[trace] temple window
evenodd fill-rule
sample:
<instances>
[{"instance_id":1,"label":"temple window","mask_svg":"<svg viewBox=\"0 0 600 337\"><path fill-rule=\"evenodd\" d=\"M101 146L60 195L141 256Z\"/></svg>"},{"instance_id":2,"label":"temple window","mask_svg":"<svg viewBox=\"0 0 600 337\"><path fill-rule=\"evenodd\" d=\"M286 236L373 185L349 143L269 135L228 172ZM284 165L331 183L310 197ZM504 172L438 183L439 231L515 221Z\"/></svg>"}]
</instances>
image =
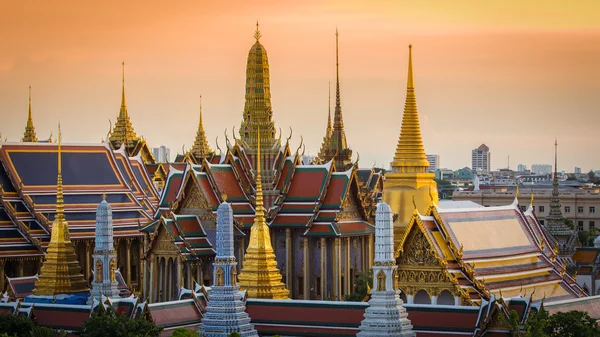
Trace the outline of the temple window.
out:
<instances>
[{"instance_id":1,"label":"temple window","mask_svg":"<svg viewBox=\"0 0 600 337\"><path fill-rule=\"evenodd\" d=\"M303 277L299 277L298 280L298 294L299 296L303 296L304 294L304 279Z\"/></svg>"},{"instance_id":2,"label":"temple window","mask_svg":"<svg viewBox=\"0 0 600 337\"><path fill-rule=\"evenodd\" d=\"M415 304L431 304L431 299L429 295L424 289L420 290L415 294L414 301Z\"/></svg>"},{"instance_id":3,"label":"temple window","mask_svg":"<svg viewBox=\"0 0 600 337\"><path fill-rule=\"evenodd\" d=\"M442 305L455 305L455 298L453 294L448 290L445 290L441 292L437 298L437 304Z\"/></svg>"},{"instance_id":4,"label":"temple window","mask_svg":"<svg viewBox=\"0 0 600 337\"><path fill-rule=\"evenodd\" d=\"M316 277L315 283L316 293L317 296L321 296L321 279L320 277Z\"/></svg>"}]
</instances>

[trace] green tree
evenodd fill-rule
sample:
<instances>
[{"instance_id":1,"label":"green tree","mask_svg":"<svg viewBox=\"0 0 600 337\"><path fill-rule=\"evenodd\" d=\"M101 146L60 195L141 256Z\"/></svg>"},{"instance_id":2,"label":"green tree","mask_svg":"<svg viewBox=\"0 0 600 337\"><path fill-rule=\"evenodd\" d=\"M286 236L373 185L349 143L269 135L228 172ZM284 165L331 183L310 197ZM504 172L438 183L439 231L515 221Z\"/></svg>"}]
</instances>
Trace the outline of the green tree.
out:
<instances>
[{"instance_id":1,"label":"green tree","mask_svg":"<svg viewBox=\"0 0 600 337\"><path fill-rule=\"evenodd\" d=\"M184 328L176 328L171 335L171 337L198 337L200 336L198 331L191 330Z\"/></svg>"},{"instance_id":2,"label":"green tree","mask_svg":"<svg viewBox=\"0 0 600 337\"><path fill-rule=\"evenodd\" d=\"M595 319L591 318L587 312L573 310L568 312L559 312L550 316L548 320L548 325L546 329L550 336L555 337L600 337L600 328Z\"/></svg>"},{"instance_id":3,"label":"green tree","mask_svg":"<svg viewBox=\"0 0 600 337\"><path fill-rule=\"evenodd\" d=\"M163 329L162 327L156 327L153 323L141 318L131 319L123 315L119 316L116 316L112 308L108 308L106 312L94 312L89 320L85 321L82 332L79 335L83 337L102 337L106 336L121 337L159 337Z\"/></svg>"},{"instance_id":4,"label":"green tree","mask_svg":"<svg viewBox=\"0 0 600 337\"><path fill-rule=\"evenodd\" d=\"M525 337L548 337L551 336L547 334L546 331L548 324L548 319L549 315L548 312L542 309L541 311L537 312L531 312L528 320L525 326Z\"/></svg>"},{"instance_id":5,"label":"green tree","mask_svg":"<svg viewBox=\"0 0 600 337\"><path fill-rule=\"evenodd\" d=\"M588 174L588 182L593 183L597 182L596 181L596 179L595 174L593 170L590 170Z\"/></svg>"},{"instance_id":6,"label":"green tree","mask_svg":"<svg viewBox=\"0 0 600 337\"><path fill-rule=\"evenodd\" d=\"M354 286L355 292L351 294L345 296L344 301L353 301L358 302L363 300L367 295L368 291L368 287L371 288L373 287L373 273L372 268L371 270L362 272L358 274L355 278L354 282Z\"/></svg>"},{"instance_id":7,"label":"green tree","mask_svg":"<svg viewBox=\"0 0 600 337\"><path fill-rule=\"evenodd\" d=\"M22 315L15 315L9 314L7 315L0 315L0 333L14 334L17 336L29 336L34 327L33 321L29 318Z\"/></svg>"},{"instance_id":8,"label":"green tree","mask_svg":"<svg viewBox=\"0 0 600 337\"><path fill-rule=\"evenodd\" d=\"M241 337L239 333L237 332L233 332L229 334L228 337Z\"/></svg>"}]
</instances>

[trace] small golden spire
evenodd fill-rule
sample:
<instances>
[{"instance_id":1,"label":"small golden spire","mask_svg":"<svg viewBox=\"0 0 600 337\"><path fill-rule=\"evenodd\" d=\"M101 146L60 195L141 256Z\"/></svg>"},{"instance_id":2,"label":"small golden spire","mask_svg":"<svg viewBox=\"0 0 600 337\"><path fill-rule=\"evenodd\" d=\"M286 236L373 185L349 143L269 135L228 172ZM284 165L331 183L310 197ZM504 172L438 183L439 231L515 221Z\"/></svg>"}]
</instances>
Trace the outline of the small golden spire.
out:
<instances>
[{"instance_id":1,"label":"small golden spire","mask_svg":"<svg viewBox=\"0 0 600 337\"><path fill-rule=\"evenodd\" d=\"M85 293L88 292L87 282L84 277L80 272L80 268L70 236L68 224L65 219L64 210L63 184L62 177L62 161L61 138L60 123L59 125L57 155L57 180L56 211L54 220L51 229L51 237L41 269L38 279L35 284L34 295L45 296L53 296L60 294Z\"/></svg>"},{"instance_id":2,"label":"small golden spire","mask_svg":"<svg viewBox=\"0 0 600 337\"><path fill-rule=\"evenodd\" d=\"M197 133L195 140L191 149L192 154L198 159L208 157L212 151L210 148L207 137L205 133L203 125L202 112L202 97L200 94L199 122Z\"/></svg>"},{"instance_id":3,"label":"small golden spire","mask_svg":"<svg viewBox=\"0 0 600 337\"><path fill-rule=\"evenodd\" d=\"M289 293L282 281L282 276L278 268L271 242L269 228L266 223L261 177L260 152L260 130L258 130L257 151L256 182L255 218L250 233L250 240L245 255L241 272L238 277L240 288L247 291L248 297L253 298L282 299L287 299Z\"/></svg>"},{"instance_id":4,"label":"small golden spire","mask_svg":"<svg viewBox=\"0 0 600 337\"><path fill-rule=\"evenodd\" d=\"M124 78L124 60L122 63L122 94L121 109L120 118L124 118L127 117L126 101L125 97Z\"/></svg>"},{"instance_id":5,"label":"small golden spire","mask_svg":"<svg viewBox=\"0 0 600 337\"><path fill-rule=\"evenodd\" d=\"M530 205L533 205L534 199L534 193L532 189L530 201Z\"/></svg>"},{"instance_id":6,"label":"small golden spire","mask_svg":"<svg viewBox=\"0 0 600 337\"><path fill-rule=\"evenodd\" d=\"M413 71L412 66L412 46L410 43L409 48L409 54L408 67L407 86L408 89L414 89Z\"/></svg>"},{"instance_id":7,"label":"small golden spire","mask_svg":"<svg viewBox=\"0 0 600 337\"><path fill-rule=\"evenodd\" d=\"M124 143L127 150L133 150L133 146L139 141L141 140L136 134L129 118L126 103L124 81L124 60L122 63L122 94L120 110L117 120L114 127L110 132L108 138L114 148L118 150ZM135 154L127 152L131 155L135 155Z\"/></svg>"},{"instance_id":8,"label":"small golden spire","mask_svg":"<svg viewBox=\"0 0 600 337\"><path fill-rule=\"evenodd\" d=\"M32 114L32 107L31 90L31 86L29 86L28 107L28 118L23 138L22 137L22 142L36 142L38 141L33 123Z\"/></svg>"},{"instance_id":9,"label":"small golden spire","mask_svg":"<svg viewBox=\"0 0 600 337\"><path fill-rule=\"evenodd\" d=\"M519 194L519 184L518 181L516 185L515 198L518 198Z\"/></svg>"},{"instance_id":10,"label":"small golden spire","mask_svg":"<svg viewBox=\"0 0 600 337\"><path fill-rule=\"evenodd\" d=\"M256 40L256 42L259 42L259 38L260 39L262 35L259 29L259 23L257 19L256 26L256 30L254 36L254 37Z\"/></svg>"}]
</instances>

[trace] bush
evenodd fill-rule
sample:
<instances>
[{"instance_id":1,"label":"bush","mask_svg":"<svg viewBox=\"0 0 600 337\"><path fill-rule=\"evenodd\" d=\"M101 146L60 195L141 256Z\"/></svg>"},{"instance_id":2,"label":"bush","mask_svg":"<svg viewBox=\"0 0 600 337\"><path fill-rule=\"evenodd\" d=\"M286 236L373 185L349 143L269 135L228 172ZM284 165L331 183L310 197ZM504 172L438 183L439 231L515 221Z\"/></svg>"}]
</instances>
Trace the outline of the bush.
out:
<instances>
[{"instance_id":1,"label":"bush","mask_svg":"<svg viewBox=\"0 0 600 337\"><path fill-rule=\"evenodd\" d=\"M102 337L106 336L121 337L159 337L164 328L158 327L152 323L142 318L131 319L122 315L117 317L112 308L108 308L106 312L94 312L89 320L85 321L83 330L79 335L83 337Z\"/></svg>"},{"instance_id":2,"label":"bush","mask_svg":"<svg viewBox=\"0 0 600 337\"><path fill-rule=\"evenodd\" d=\"M228 337L241 337L239 333L237 332L233 332L229 334Z\"/></svg>"},{"instance_id":3,"label":"bush","mask_svg":"<svg viewBox=\"0 0 600 337\"><path fill-rule=\"evenodd\" d=\"M176 328L171 335L171 337L198 337L200 336L198 331L195 331L184 328Z\"/></svg>"},{"instance_id":4,"label":"bush","mask_svg":"<svg viewBox=\"0 0 600 337\"><path fill-rule=\"evenodd\" d=\"M373 285L373 270L371 270L362 272L357 274L354 281L355 289L355 293L346 295L344 299L346 301L360 302L364 300L368 293L368 288L372 289Z\"/></svg>"}]
</instances>

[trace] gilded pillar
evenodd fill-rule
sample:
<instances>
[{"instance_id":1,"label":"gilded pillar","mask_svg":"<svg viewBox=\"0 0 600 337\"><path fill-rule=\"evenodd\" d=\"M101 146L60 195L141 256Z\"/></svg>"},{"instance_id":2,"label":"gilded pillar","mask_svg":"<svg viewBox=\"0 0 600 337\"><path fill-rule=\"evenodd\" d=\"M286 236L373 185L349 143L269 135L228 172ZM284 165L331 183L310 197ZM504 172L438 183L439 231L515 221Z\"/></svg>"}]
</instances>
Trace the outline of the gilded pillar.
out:
<instances>
[{"instance_id":1,"label":"gilded pillar","mask_svg":"<svg viewBox=\"0 0 600 337\"><path fill-rule=\"evenodd\" d=\"M139 276L138 277L138 285L141 285L145 276L144 271L145 273L145 264L146 264L145 260L141 260L144 255L144 247L146 247L140 239L138 237L138 244L139 250L138 259L139 257L138 263L139 267L138 268L137 267Z\"/></svg>"},{"instance_id":2,"label":"gilded pillar","mask_svg":"<svg viewBox=\"0 0 600 337\"><path fill-rule=\"evenodd\" d=\"M90 269L91 264L90 263L91 259L91 255L90 253L91 249L90 245L90 241L86 240L85 243L85 263L81 264L84 269L84 274L86 278L86 280L89 280L90 276L91 268Z\"/></svg>"},{"instance_id":3,"label":"gilded pillar","mask_svg":"<svg viewBox=\"0 0 600 337\"><path fill-rule=\"evenodd\" d=\"M368 236L367 251L366 261L367 263L367 270L368 270L372 269L372 265L374 253L374 242L373 244L374 238L374 234Z\"/></svg>"},{"instance_id":4,"label":"gilded pillar","mask_svg":"<svg viewBox=\"0 0 600 337\"><path fill-rule=\"evenodd\" d=\"M321 238L320 240L321 256L321 285L320 283L321 291L321 299L325 299L328 297L327 292L327 252L326 238Z\"/></svg>"},{"instance_id":5,"label":"gilded pillar","mask_svg":"<svg viewBox=\"0 0 600 337\"><path fill-rule=\"evenodd\" d=\"M176 300L179 293L179 291L183 285L183 280L182 263L181 256L179 256L176 258L177 278L177 282L175 294L175 298Z\"/></svg>"},{"instance_id":6,"label":"gilded pillar","mask_svg":"<svg viewBox=\"0 0 600 337\"><path fill-rule=\"evenodd\" d=\"M345 248L344 252L345 256L345 264L344 269L345 269L344 273L345 275L344 279L345 283L344 285L345 289L344 293L345 295L349 295L351 293L351 289L353 281L351 278L350 268L351 269L350 257L351 241L350 237L346 237L348 238L345 238Z\"/></svg>"},{"instance_id":7,"label":"gilded pillar","mask_svg":"<svg viewBox=\"0 0 600 337\"><path fill-rule=\"evenodd\" d=\"M155 290L154 283L154 277L156 273L154 271L156 256L155 258L154 254L150 254L149 262L149 272L150 276L148 280L147 278L145 284L147 287L147 296L149 296L151 304L152 303L154 302L154 288Z\"/></svg>"},{"instance_id":8,"label":"gilded pillar","mask_svg":"<svg viewBox=\"0 0 600 337\"><path fill-rule=\"evenodd\" d=\"M361 264L361 271L365 271L367 269L367 265L366 260L367 262L366 245L365 236L361 236L360 241L361 239L360 245L361 243L361 257L362 255Z\"/></svg>"},{"instance_id":9,"label":"gilded pillar","mask_svg":"<svg viewBox=\"0 0 600 337\"><path fill-rule=\"evenodd\" d=\"M286 284L286 288L291 291L290 297L294 299L294 289L292 285L293 283L293 277L294 273L293 272L293 251L292 234L290 228L286 228L285 231L286 258L285 268Z\"/></svg>"},{"instance_id":10,"label":"gilded pillar","mask_svg":"<svg viewBox=\"0 0 600 337\"><path fill-rule=\"evenodd\" d=\"M24 267L24 261L22 260L18 260L17 265L17 277L23 277L24 275L24 271L23 273Z\"/></svg>"},{"instance_id":11,"label":"gilded pillar","mask_svg":"<svg viewBox=\"0 0 600 337\"><path fill-rule=\"evenodd\" d=\"M332 279L334 286L334 292L333 290L335 300L341 300L341 289L342 285L341 278L342 275L341 270L341 239L338 237L334 237L334 244L332 245L333 253L332 261L333 271Z\"/></svg>"},{"instance_id":12,"label":"gilded pillar","mask_svg":"<svg viewBox=\"0 0 600 337\"><path fill-rule=\"evenodd\" d=\"M126 263L125 267L126 277L126 283L130 288L131 286L131 239L127 239L126 242L126 249L125 253L126 257Z\"/></svg>"},{"instance_id":13,"label":"gilded pillar","mask_svg":"<svg viewBox=\"0 0 600 337\"><path fill-rule=\"evenodd\" d=\"M304 236L303 259L303 284L301 285L303 288L303 299L308 300L310 299L310 270L309 246L309 238Z\"/></svg>"}]
</instances>

